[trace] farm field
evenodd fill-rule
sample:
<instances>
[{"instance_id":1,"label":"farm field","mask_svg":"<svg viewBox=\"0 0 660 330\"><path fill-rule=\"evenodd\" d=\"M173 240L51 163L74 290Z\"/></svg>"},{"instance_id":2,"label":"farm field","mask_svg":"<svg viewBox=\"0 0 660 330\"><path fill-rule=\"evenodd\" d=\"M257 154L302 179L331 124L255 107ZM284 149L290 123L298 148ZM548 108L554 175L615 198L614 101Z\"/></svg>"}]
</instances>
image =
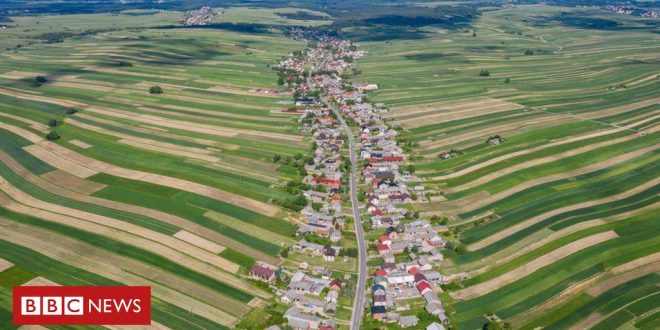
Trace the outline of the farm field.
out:
<instances>
[{"instance_id":1,"label":"farm field","mask_svg":"<svg viewBox=\"0 0 660 330\"><path fill-rule=\"evenodd\" d=\"M477 329L492 320L516 329L577 329L652 328L657 325L658 301L658 226L660 182L658 120L660 113L659 39L656 20L612 14L599 10L530 5L486 11L469 26L446 29L427 26L405 29L387 36L374 38L358 27L347 31L370 54L359 62L360 78L380 86L368 99L388 105L390 123L401 128L400 142L411 150L416 174L425 178L425 196L420 196L414 206L424 216L449 217L447 238L453 241L442 272L454 280L442 302L450 306L453 325L460 329ZM586 23L599 20L615 21L619 26L607 29L589 28ZM486 142L494 136L497 143Z\"/></svg>"},{"instance_id":2,"label":"farm field","mask_svg":"<svg viewBox=\"0 0 660 330\"><path fill-rule=\"evenodd\" d=\"M292 244L296 228L288 219L296 214L281 206L296 198L280 186L292 178L291 170L272 161L273 157L290 158L307 150L307 138L298 131L294 116L278 113L292 102L291 95L265 93L259 90L278 89L270 64L305 44L286 38L280 30L240 32L229 29L179 28L182 12L143 11L109 14L17 17L15 24L31 33L10 29L0 31L0 40L23 45L0 52L0 245L0 328L11 328L11 287L34 280L62 285L152 285L154 325L176 329L231 329L254 308L273 298L272 293L251 283L245 275L256 259L279 266L281 249ZM263 9L249 16L245 7L226 10L227 22L252 22L275 16L272 10ZM42 34L63 29L72 32L61 42L41 43ZM151 86L160 86L162 94L150 94ZM56 132L59 138L53 141L46 138L48 132ZM278 16L280 25L297 22Z\"/></svg>"}]
</instances>

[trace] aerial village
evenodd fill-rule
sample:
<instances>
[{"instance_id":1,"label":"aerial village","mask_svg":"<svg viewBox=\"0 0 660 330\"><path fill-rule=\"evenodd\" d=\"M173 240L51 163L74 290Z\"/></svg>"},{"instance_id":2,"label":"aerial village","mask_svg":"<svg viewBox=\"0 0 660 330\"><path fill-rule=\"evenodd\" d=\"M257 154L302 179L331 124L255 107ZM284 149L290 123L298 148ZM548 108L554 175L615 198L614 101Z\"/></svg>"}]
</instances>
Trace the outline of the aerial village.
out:
<instances>
[{"instance_id":1,"label":"aerial village","mask_svg":"<svg viewBox=\"0 0 660 330\"><path fill-rule=\"evenodd\" d=\"M219 15L214 12L213 9L207 6L204 6L198 9L186 12L186 17L180 22L185 26L203 26L209 24L212 19Z\"/></svg>"},{"instance_id":2,"label":"aerial village","mask_svg":"<svg viewBox=\"0 0 660 330\"><path fill-rule=\"evenodd\" d=\"M388 111L383 104L366 103L368 91L378 89L376 84L352 82L342 77L354 72L353 61L367 55L349 41L325 35L313 34L314 47L292 54L275 66L284 76L295 97L295 112L300 114L301 130L312 137L311 155L304 168L302 194L308 202L301 212L297 241L287 252L288 257L303 255L306 261L299 262L296 270L291 267L277 267L258 262L250 271L250 278L269 283L281 302L289 306L284 316L292 329L334 329L347 321L336 317L341 309L350 310L356 291L346 295L346 290L352 290L352 275L337 276L334 265L346 263L358 256L354 248L344 248L350 239L344 237L353 227L353 217L345 217L350 201L347 187L350 162L347 157L346 136L342 131L337 116L339 112L356 132L360 147L357 160L362 175L358 182L363 220L369 237L379 237L369 242L369 281L366 317L375 323L393 323L403 328L418 327L420 310L434 320L423 329L445 329L449 321L437 293L445 278L436 270L443 259L441 251L445 244L439 233L448 229L443 226L435 226L407 207L424 189L420 179L408 170L406 156L396 140L397 131L389 127L380 115ZM309 33L296 32L296 38L310 38ZM279 281L284 283L278 286L272 285Z\"/></svg>"}]
</instances>

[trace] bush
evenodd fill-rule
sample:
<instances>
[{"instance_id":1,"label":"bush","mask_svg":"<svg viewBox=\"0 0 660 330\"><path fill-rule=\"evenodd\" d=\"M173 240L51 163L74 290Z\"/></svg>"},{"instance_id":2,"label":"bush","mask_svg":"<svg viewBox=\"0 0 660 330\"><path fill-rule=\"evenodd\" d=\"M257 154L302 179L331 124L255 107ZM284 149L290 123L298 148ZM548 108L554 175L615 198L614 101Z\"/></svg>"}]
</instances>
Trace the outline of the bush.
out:
<instances>
[{"instance_id":1,"label":"bush","mask_svg":"<svg viewBox=\"0 0 660 330\"><path fill-rule=\"evenodd\" d=\"M48 81L47 80L44 76L38 76L35 79L35 81L42 84Z\"/></svg>"},{"instance_id":2,"label":"bush","mask_svg":"<svg viewBox=\"0 0 660 330\"><path fill-rule=\"evenodd\" d=\"M134 65L130 62L126 61L119 61L118 64L119 66L126 67L131 67Z\"/></svg>"},{"instance_id":3,"label":"bush","mask_svg":"<svg viewBox=\"0 0 660 330\"><path fill-rule=\"evenodd\" d=\"M482 70L479 72L479 76L490 76L490 72L487 70Z\"/></svg>"},{"instance_id":4,"label":"bush","mask_svg":"<svg viewBox=\"0 0 660 330\"><path fill-rule=\"evenodd\" d=\"M74 108L70 108L66 110L65 109L65 114L67 115L71 115L77 113L78 111L79 110Z\"/></svg>"},{"instance_id":5,"label":"bush","mask_svg":"<svg viewBox=\"0 0 660 330\"><path fill-rule=\"evenodd\" d=\"M163 89L159 86L153 86L149 88L149 93L152 94L161 94L163 93Z\"/></svg>"},{"instance_id":6,"label":"bush","mask_svg":"<svg viewBox=\"0 0 660 330\"><path fill-rule=\"evenodd\" d=\"M524 53L524 55L531 56L529 55L534 55L534 51L530 49L527 49Z\"/></svg>"},{"instance_id":7,"label":"bush","mask_svg":"<svg viewBox=\"0 0 660 330\"><path fill-rule=\"evenodd\" d=\"M55 119L50 119L48 122L48 126L51 127L56 127L58 125L58 121Z\"/></svg>"},{"instance_id":8,"label":"bush","mask_svg":"<svg viewBox=\"0 0 660 330\"><path fill-rule=\"evenodd\" d=\"M508 77L504 79L504 83L510 83L510 77L509 79Z\"/></svg>"},{"instance_id":9,"label":"bush","mask_svg":"<svg viewBox=\"0 0 660 330\"><path fill-rule=\"evenodd\" d=\"M46 136L47 140L52 141L58 140L60 137L58 133L54 131L50 131Z\"/></svg>"}]
</instances>

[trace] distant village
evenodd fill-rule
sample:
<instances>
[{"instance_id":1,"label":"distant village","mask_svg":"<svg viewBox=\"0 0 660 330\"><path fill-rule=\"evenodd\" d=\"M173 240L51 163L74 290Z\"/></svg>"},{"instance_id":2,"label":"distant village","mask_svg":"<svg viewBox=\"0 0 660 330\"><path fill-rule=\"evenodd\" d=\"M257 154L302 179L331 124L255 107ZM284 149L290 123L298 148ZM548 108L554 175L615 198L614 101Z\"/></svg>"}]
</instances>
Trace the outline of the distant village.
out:
<instances>
[{"instance_id":1,"label":"distant village","mask_svg":"<svg viewBox=\"0 0 660 330\"><path fill-rule=\"evenodd\" d=\"M203 26L209 24L212 19L219 15L214 12L209 6L204 6L199 9L186 12L185 17L182 21L183 26Z\"/></svg>"},{"instance_id":2,"label":"distant village","mask_svg":"<svg viewBox=\"0 0 660 330\"><path fill-rule=\"evenodd\" d=\"M299 262L297 269L257 263L250 270L250 278L270 284L282 303L290 306L283 315L292 329L335 329L340 320L335 319L339 309L350 309L353 297L349 297L342 306L340 298L343 290L352 290L351 275L347 274L341 278L333 276L332 264L347 263L349 259L357 257L355 248L345 248L344 231L353 228L346 223L361 220L344 217L344 208L350 204L346 187L349 163L346 156L346 136L342 132L338 119L330 107L335 106L358 134L360 150L358 156L361 171L360 188L360 207L369 219L369 235L379 237L369 242L369 263L378 262L379 266L371 269L367 316L374 322L395 323L402 327L419 328L418 310L410 307L410 301L423 299L425 313L436 321L424 325L428 329L444 329L450 323L437 293L445 279L436 269L443 260L441 249L447 244L439 235L448 229L419 218L409 207L418 194L424 194L422 180L406 169L407 158L396 140L398 132L387 125L380 116L389 110L382 104L366 103L367 92L378 89L378 85L365 82L355 83L343 78L342 74L353 71L352 61L367 55L349 41L330 36L295 30L290 34L295 38L313 38L316 47L292 54L273 67L281 73L290 88L283 93L294 93L294 108L286 110L300 115L301 130L312 136L313 145L309 159L305 165L302 181L302 194L308 203L300 212L303 220L297 232L299 239L287 252L288 256L303 256L311 261ZM276 93L269 90L259 90L263 93ZM279 281L284 283L278 286L271 285ZM280 329L275 325L268 329Z\"/></svg>"}]
</instances>

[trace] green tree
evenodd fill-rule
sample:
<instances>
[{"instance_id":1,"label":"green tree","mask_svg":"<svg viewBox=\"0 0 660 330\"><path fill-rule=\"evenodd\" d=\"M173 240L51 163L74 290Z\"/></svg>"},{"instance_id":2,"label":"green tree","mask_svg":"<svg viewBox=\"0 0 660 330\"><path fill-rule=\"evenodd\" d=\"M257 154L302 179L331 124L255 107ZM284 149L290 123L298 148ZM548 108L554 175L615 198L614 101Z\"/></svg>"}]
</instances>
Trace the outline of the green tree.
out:
<instances>
[{"instance_id":1,"label":"green tree","mask_svg":"<svg viewBox=\"0 0 660 330\"><path fill-rule=\"evenodd\" d=\"M490 76L490 72L487 70L483 69L479 72L479 76Z\"/></svg>"},{"instance_id":2,"label":"green tree","mask_svg":"<svg viewBox=\"0 0 660 330\"><path fill-rule=\"evenodd\" d=\"M58 133L54 131L50 131L46 136L47 140L52 141L58 140L60 137Z\"/></svg>"},{"instance_id":3,"label":"green tree","mask_svg":"<svg viewBox=\"0 0 660 330\"><path fill-rule=\"evenodd\" d=\"M48 122L48 126L51 127L56 127L58 125L58 121L55 119L50 119Z\"/></svg>"},{"instance_id":4,"label":"green tree","mask_svg":"<svg viewBox=\"0 0 660 330\"><path fill-rule=\"evenodd\" d=\"M152 94L162 94L164 92L162 88L161 87L156 85L157 86L151 86L149 89L149 93Z\"/></svg>"}]
</instances>

